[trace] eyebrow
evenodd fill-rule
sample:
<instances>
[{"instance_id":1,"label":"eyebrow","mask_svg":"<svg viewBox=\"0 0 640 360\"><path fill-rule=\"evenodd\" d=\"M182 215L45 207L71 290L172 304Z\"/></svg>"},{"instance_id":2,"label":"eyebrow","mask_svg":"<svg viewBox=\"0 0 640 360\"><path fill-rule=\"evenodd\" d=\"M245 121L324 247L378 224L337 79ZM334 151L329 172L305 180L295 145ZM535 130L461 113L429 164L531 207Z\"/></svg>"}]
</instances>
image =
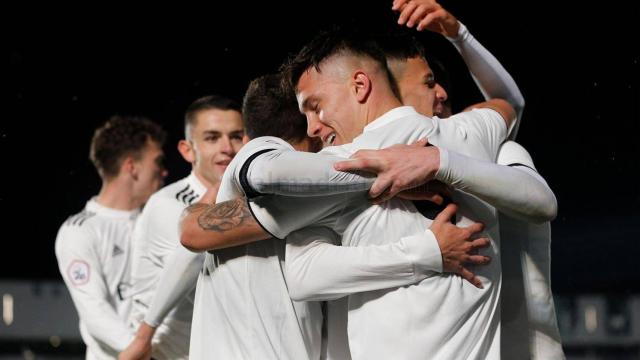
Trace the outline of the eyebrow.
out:
<instances>
[{"instance_id":1,"label":"eyebrow","mask_svg":"<svg viewBox=\"0 0 640 360\"><path fill-rule=\"evenodd\" d=\"M299 109L300 111L300 112L304 113L305 110L309 108L309 103L316 100L317 99L313 96L309 96L304 100Z\"/></svg>"},{"instance_id":2,"label":"eyebrow","mask_svg":"<svg viewBox=\"0 0 640 360\"><path fill-rule=\"evenodd\" d=\"M205 135L216 135L221 136L223 133L219 131L215 130L206 130L202 133ZM228 133L231 135L242 134L244 134L244 129L237 129L239 130L234 130Z\"/></svg>"}]
</instances>

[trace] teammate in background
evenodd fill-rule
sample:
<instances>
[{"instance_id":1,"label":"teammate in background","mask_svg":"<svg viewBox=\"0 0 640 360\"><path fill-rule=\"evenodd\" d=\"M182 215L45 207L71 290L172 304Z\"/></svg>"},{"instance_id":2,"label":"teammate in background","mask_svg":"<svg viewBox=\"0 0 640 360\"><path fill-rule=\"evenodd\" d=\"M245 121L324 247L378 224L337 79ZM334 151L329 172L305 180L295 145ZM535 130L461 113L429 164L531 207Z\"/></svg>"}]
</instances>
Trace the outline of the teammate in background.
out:
<instances>
[{"instance_id":1,"label":"teammate in background","mask_svg":"<svg viewBox=\"0 0 640 360\"><path fill-rule=\"evenodd\" d=\"M132 338L132 333L126 322L131 308L130 262L131 258L131 233L141 207L153 193L160 187L167 173L162 164L163 156L162 145L166 135L158 125L144 118L125 116L114 116L95 132L91 143L90 158L103 181L99 194L88 201L83 211L68 218L60 228L55 245L55 250L60 272L68 288L80 318L80 331L87 348L87 359L114 359L127 345Z\"/></svg>"},{"instance_id":2,"label":"teammate in background","mask_svg":"<svg viewBox=\"0 0 640 360\"><path fill-rule=\"evenodd\" d=\"M159 360L187 359L188 355L195 286L198 274L202 266L203 256L189 252L180 245L178 225L181 213L185 207L199 200L209 190L213 197L227 166L241 147L244 134L239 104L231 99L219 96L207 96L196 100L188 108L185 114L185 139L179 142L178 149L185 160L192 164L192 171L189 176L167 186L151 196L140 217L134 233L133 272L133 308L130 319L132 326L138 329L136 336L127 349L120 355L120 359L135 359L146 358L150 355Z\"/></svg>"}]
</instances>

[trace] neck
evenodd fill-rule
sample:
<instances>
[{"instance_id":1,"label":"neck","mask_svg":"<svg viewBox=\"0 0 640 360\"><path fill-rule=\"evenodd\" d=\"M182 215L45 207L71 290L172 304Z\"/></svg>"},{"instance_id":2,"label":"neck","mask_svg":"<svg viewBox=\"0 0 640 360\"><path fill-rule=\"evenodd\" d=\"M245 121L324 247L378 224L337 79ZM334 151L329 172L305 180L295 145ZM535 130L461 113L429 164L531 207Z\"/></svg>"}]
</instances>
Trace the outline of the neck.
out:
<instances>
[{"instance_id":1,"label":"neck","mask_svg":"<svg viewBox=\"0 0 640 360\"><path fill-rule=\"evenodd\" d=\"M366 109L365 117L366 121L364 125L365 126L373 122L389 111L403 105L394 95L390 94L389 95L375 99L372 103L374 107Z\"/></svg>"},{"instance_id":2,"label":"neck","mask_svg":"<svg viewBox=\"0 0 640 360\"><path fill-rule=\"evenodd\" d=\"M218 186L220 184L220 180L214 181L215 182L210 181L197 171L194 171L194 173L197 179L205 186L207 190Z\"/></svg>"},{"instance_id":3,"label":"neck","mask_svg":"<svg viewBox=\"0 0 640 360\"><path fill-rule=\"evenodd\" d=\"M142 202L133 196L132 186L121 179L115 179L108 181L103 181L102 187L96 201L101 205L112 209L130 211L138 208L142 206Z\"/></svg>"}]
</instances>

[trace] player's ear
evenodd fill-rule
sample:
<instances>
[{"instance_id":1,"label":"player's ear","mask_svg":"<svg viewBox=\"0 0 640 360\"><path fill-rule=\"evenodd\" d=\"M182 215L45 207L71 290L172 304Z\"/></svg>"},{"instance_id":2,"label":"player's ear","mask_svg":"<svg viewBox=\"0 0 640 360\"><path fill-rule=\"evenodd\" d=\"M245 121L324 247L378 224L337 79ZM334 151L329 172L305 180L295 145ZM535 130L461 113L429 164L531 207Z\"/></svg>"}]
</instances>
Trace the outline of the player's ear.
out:
<instances>
[{"instance_id":1,"label":"player's ear","mask_svg":"<svg viewBox=\"0 0 640 360\"><path fill-rule=\"evenodd\" d=\"M250 140L246 133L243 136L242 140L243 144L247 144Z\"/></svg>"},{"instance_id":2,"label":"player's ear","mask_svg":"<svg viewBox=\"0 0 640 360\"><path fill-rule=\"evenodd\" d=\"M354 93L358 102L363 103L367 100L371 92L372 86L371 81L369 77L365 72L358 70L353 74L353 78L352 84Z\"/></svg>"},{"instance_id":3,"label":"player's ear","mask_svg":"<svg viewBox=\"0 0 640 360\"><path fill-rule=\"evenodd\" d=\"M129 174L132 178L137 179L138 175L138 171L135 160L134 160L133 156L126 156L120 167L120 173L125 173Z\"/></svg>"},{"instance_id":4,"label":"player's ear","mask_svg":"<svg viewBox=\"0 0 640 360\"><path fill-rule=\"evenodd\" d=\"M182 156L186 161L190 163L194 163L195 161L195 155L193 147L193 143L191 141L183 139L179 141L178 146L178 150Z\"/></svg>"}]
</instances>

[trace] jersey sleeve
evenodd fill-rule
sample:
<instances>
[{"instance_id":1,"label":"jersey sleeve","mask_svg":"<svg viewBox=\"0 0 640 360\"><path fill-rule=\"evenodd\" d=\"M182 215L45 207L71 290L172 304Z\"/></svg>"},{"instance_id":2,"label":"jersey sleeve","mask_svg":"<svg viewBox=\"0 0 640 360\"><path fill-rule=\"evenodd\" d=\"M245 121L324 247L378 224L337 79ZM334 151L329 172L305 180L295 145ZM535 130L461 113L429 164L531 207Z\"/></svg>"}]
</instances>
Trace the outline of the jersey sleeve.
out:
<instances>
[{"instance_id":1,"label":"jersey sleeve","mask_svg":"<svg viewBox=\"0 0 640 360\"><path fill-rule=\"evenodd\" d=\"M367 202L366 193L355 192L351 193L324 196L304 197L276 196L271 195L261 196L249 201L249 208L253 216L266 232L278 239L284 239L290 232L312 225L322 225L333 227L334 215L342 213L352 205Z\"/></svg>"},{"instance_id":2,"label":"jersey sleeve","mask_svg":"<svg viewBox=\"0 0 640 360\"><path fill-rule=\"evenodd\" d=\"M529 168L537 173L537 170L531 157L527 150L519 144L513 141L505 141L502 145L499 151L497 163L502 165L513 166L523 166Z\"/></svg>"},{"instance_id":3,"label":"jersey sleeve","mask_svg":"<svg viewBox=\"0 0 640 360\"><path fill-rule=\"evenodd\" d=\"M495 110L488 108L476 108L471 110L456 114L445 120L441 120L440 125L443 129L452 128L451 130L456 131L458 136L462 136L462 141L475 141L486 149L487 153L492 156L492 161L495 161L501 144L506 140L507 134L507 127L505 122L501 115Z\"/></svg>"},{"instance_id":4,"label":"jersey sleeve","mask_svg":"<svg viewBox=\"0 0 640 360\"><path fill-rule=\"evenodd\" d=\"M338 156L315 153L301 152L288 149L279 149L265 152L245 163L246 171L240 171L238 180L245 188L243 189L247 195L274 194L292 196L321 196L352 192L366 192L375 180L375 175L362 172L339 172L334 169L334 163L347 159Z\"/></svg>"},{"instance_id":5,"label":"jersey sleeve","mask_svg":"<svg viewBox=\"0 0 640 360\"><path fill-rule=\"evenodd\" d=\"M485 98L487 100L494 98L500 98L505 100L512 105L517 114L517 119L512 123L509 135L511 139L515 138L521 119L525 104L524 98L515 81L496 57L485 48L481 43L477 41L469 31L464 24L460 23L460 27L456 38L448 38L459 52L466 64L475 82Z\"/></svg>"},{"instance_id":6,"label":"jersey sleeve","mask_svg":"<svg viewBox=\"0 0 640 360\"><path fill-rule=\"evenodd\" d=\"M498 155L504 161L508 160L513 164L519 164L526 169L521 169L471 158L454 152L441 149L441 160L440 167L436 175L437 179L458 189L474 195L487 202L506 214L525 221L538 223L551 220L555 217L557 210L557 202L555 196L544 180L536 173L526 151L518 145L506 144L507 148L503 147L500 153L509 152L509 154ZM525 151L518 157L514 150L519 149ZM521 163L528 163L532 166L528 166Z\"/></svg>"},{"instance_id":7,"label":"jersey sleeve","mask_svg":"<svg viewBox=\"0 0 640 360\"><path fill-rule=\"evenodd\" d=\"M187 250L183 246L178 246L165 262L165 266L159 277L158 284L149 309L145 317L145 322L153 327L159 326L163 321L168 313L177 306L180 301L184 299L187 294L195 288L199 272L202 267L204 259L204 254L193 253Z\"/></svg>"},{"instance_id":8,"label":"jersey sleeve","mask_svg":"<svg viewBox=\"0 0 640 360\"><path fill-rule=\"evenodd\" d=\"M119 318L115 310L109 302L109 290L101 272L101 262L96 245L97 238L92 231L80 225L74 225L64 224L60 230L56 241L55 250L61 275L69 291L80 318L91 335L101 343L117 352L124 350L133 337L124 320Z\"/></svg>"},{"instance_id":9,"label":"jersey sleeve","mask_svg":"<svg viewBox=\"0 0 640 360\"><path fill-rule=\"evenodd\" d=\"M155 287L166 260L179 244L179 236L178 223L182 209L180 203L170 198L152 197L137 220L133 234L132 271L133 292L135 300L132 306L142 313L146 312L151 300L150 295Z\"/></svg>"},{"instance_id":10,"label":"jersey sleeve","mask_svg":"<svg viewBox=\"0 0 640 360\"><path fill-rule=\"evenodd\" d=\"M285 274L290 294L293 300L331 300L355 293L413 284L442 271L442 262L440 250L434 235L430 230L412 236L404 237L398 241L389 244L358 247L339 246L340 240L336 232L324 227L309 227L290 234L287 239L286 250Z\"/></svg>"}]
</instances>

